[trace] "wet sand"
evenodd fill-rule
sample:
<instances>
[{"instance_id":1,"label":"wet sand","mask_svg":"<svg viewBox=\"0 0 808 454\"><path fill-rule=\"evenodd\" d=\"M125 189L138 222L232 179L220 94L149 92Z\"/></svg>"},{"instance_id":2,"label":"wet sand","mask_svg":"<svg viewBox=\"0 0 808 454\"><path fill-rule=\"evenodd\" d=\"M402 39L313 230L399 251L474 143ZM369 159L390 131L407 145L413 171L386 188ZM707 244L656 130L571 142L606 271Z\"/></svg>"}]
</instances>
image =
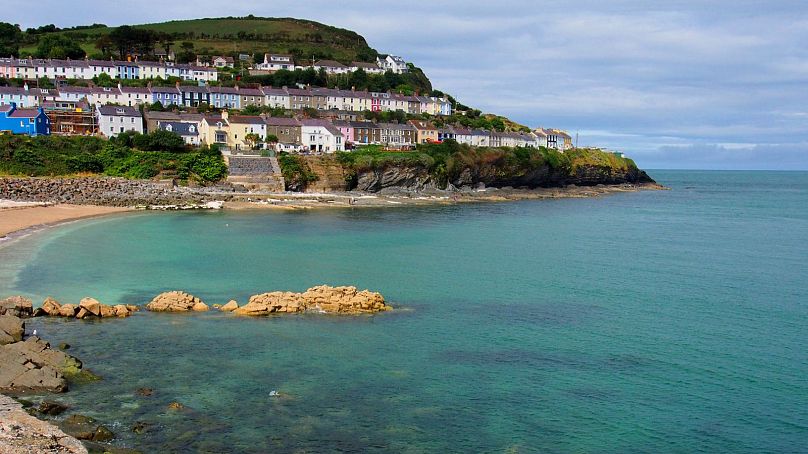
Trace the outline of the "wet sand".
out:
<instances>
[{"instance_id":1,"label":"wet sand","mask_svg":"<svg viewBox=\"0 0 808 454\"><path fill-rule=\"evenodd\" d=\"M1 201L0 206L0 238L16 233L35 228L45 227L75 220L123 212L131 210L130 208L97 206L89 205L69 205L65 204L51 205L36 205L32 206L13 202Z\"/></svg>"}]
</instances>

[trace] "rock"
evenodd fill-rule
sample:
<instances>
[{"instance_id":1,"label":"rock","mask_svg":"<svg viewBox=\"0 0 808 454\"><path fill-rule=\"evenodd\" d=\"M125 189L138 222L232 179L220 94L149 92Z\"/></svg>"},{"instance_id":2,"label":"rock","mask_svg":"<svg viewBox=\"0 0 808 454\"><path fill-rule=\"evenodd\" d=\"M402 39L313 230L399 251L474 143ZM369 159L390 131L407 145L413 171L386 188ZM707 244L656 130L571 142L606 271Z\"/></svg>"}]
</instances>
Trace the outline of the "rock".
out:
<instances>
[{"instance_id":1,"label":"rock","mask_svg":"<svg viewBox=\"0 0 808 454\"><path fill-rule=\"evenodd\" d=\"M25 411L19 403L8 397L0 395L0 453L56 453L87 454L87 450L78 440L66 434L50 422L38 419Z\"/></svg>"},{"instance_id":2,"label":"rock","mask_svg":"<svg viewBox=\"0 0 808 454\"><path fill-rule=\"evenodd\" d=\"M115 438L115 434L110 430L106 427L100 424L96 429L93 435L92 440L98 442L104 442L109 441Z\"/></svg>"},{"instance_id":3,"label":"rock","mask_svg":"<svg viewBox=\"0 0 808 454\"><path fill-rule=\"evenodd\" d=\"M182 404L178 402L174 401L169 404L167 408L170 410L181 410L185 408L186 407Z\"/></svg>"},{"instance_id":4,"label":"rock","mask_svg":"<svg viewBox=\"0 0 808 454\"><path fill-rule=\"evenodd\" d=\"M135 434L141 435L148 432L153 428L154 424L146 421L136 421L132 428L132 432L137 433Z\"/></svg>"},{"instance_id":5,"label":"rock","mask_svg":"<svg viewBox=\"0 0 808 454\"><path fill-rule=\"evenodd\" d=\"M162 312L176 312L199 311L208 310L208 307L197 297L181 291L169 291L161 294L157 296L149 303L146 306L149 311Z\"/></svg>"},{"instance_id":6,"label":"rock","mask_svg":"<svg viewBox=\"0 0 808 454\"><path fill-rule=\"evenodd\" d=\"M89 297L85 297L80 301L79 308L86 310L90 314L96 316L101 316L101 306L102 306L100 302L94 299Z\"/></svg>"},{"instance_id":7,"label":"rock","mask_svg":"<svg viewBox=\"0 0 808 454\"><path fill-rule=\"evenodd\" d=\"M25 325L21 318L10 315L0 315L0 345L3 345L21 341L24 335Z\"/></svg>"},{"instance_id":8,"label":"rock","mask_svg":"<svg viewBox=\"0 0 808 454\"><path fill-rule=\"evenodd\" d=\"M59 315L63 317L75 317L80 308L76 305L72 304L65 304L60 307Z\"/></svg>"},{"instance_id":9,"label":"rock","mask_svg":"<svg viewBox=\"0 0 808 454\"><path fill-rule=\"evenodd\" d=\"M48 296L44 301L41 308L44 313L49 316L59 316L60 314L61 306L59 302L52 298Z\"/></svg>"},{"instance_id":10,"label":"rock","mask_svg":"<svg viewBox=\"0 0 808 454\"><path fill-rule=\"evenodd\" d=\"M136 390L136 394L146 397L152 396L153 392L154 392L153 389L144 387L145 388L139 388Z\"/></svg>"},{"instance_id":11,"label":"rock","mask_svg":"<svg viewBox=\"0 0 808 454\"><path fill-rule=\"evenodd\" d=\"M382 295L376 292L371 292L367 290L358 291L355 287L341 287L319 286L308 289L305 293L279 292L272 292L251 296L247 304L234 310L234 314L258 316L279 313L296 313L306 311L312 311L339 314L354 314L379 312L391 309L386 303Z\"/></svg>"},{"instance_id":12,"label":"rock","mask_svg":"<svg viewBox=\"0 0 808 454\"><path fill-rule=\"evenodd\" d=\"M68 409L68 407L64 405L57 402L49 401L42 401L36 409L37 412L44 415L54 416L58 415L62 413Z\"/></svg>"},{"instance_id":13,"label":"rock","mask_svg":"<svg viewBox=\"0 0 808 454\"><path fill-rule=\"evenodd\" d=\"M130 315L130 310L124 305L120 305L120 304L114 306L115 314L117 317L126 317Z\"/></svg>"},{"instance_id":14,"label":"rock","mask_svg":"<svg viewBox=\"0 0 808 454\"><path fill-rule=\"evenodd\" d=\"M117 312L115 308L111 306L101 304L100 309L100 316L103 318L115 317L117 316Z\"/></svg>"},{"instance_id":15,"label":"rock","mask_svg":"<svg viewBox=\"0 0 808 454\"><path fill-rule=\"evenodd\" d=\"M69 416L59 424L60 428L66 433L80 440L93 440L96 430L99 427L94 418L78 414L74 414Z\"/></svg>"},{"instance_id":16,"label":"rock","mask_svg":"<svg viewBox=\"0 0 808 454\"><path fill-rule=\"evenodd\" d=\"M63 342L58 345L58 348L63 351L69 349L71 346L68 344Z\"/></svg>"},{"instance_id":17,"label":"rock","mask_svg":"<svg viewBox=\"0 0 808 454\"><path fill-rule=\"evenodd\" d=\"M21 296L12 296L0 301L0 315L10 315L18 317L30 317L33 313L33 304L31 300Z\"/></svg>"},{"instance_id":18,"label":"rock","mask_svg":"<svg viewBox=\"0 0 808 454\"><path fill-rule=\"evenodd\" d=\"M63 392L67 390L66 376L77 374L81 371L82 365L79 360L60 351L51 349L48 343L33 335L24 341L0 346L0 391L6 390L11 392L40 391Z\"/></svg>"},{"instance_id":19,"label":"rock","mask_svg":"<svg viewBox=\"0 0 808 454\"><path fill-rule=\"evenodd\" d=\"M80 308L76 314L75 317L78 319L83 319L87 317L88 316L92 315L88 310L84 308Z\"/></svg>"},{"instance_id":20,"label":"rock","mask_svg":"<svg viewBox=\"0 0 808 454\"><path fill-rule=\"evenodd\" d=\"M219 310L223 312L231 312L239 308L238 303L234 300L230 300L228 303L220 307Z\"/></svg>"},{"instance_id":21,"label":"rock","mask_svg":"<svg viewBox=\"0 0 808 454\"><path fill-rule=\"evenodd\" d=\"M135 312L139 311L139 307L135 305L125 305L128 311L131 312Z\"/></svg>"}]
</instances>

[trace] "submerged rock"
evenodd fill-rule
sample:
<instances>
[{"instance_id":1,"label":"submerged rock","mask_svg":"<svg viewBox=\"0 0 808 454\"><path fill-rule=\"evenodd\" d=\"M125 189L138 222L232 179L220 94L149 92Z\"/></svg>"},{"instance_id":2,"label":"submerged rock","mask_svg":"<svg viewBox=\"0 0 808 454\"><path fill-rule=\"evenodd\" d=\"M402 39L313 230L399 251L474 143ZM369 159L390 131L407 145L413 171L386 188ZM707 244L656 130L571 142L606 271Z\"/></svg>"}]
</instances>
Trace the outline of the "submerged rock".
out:
<instances>
[{"instance_id":1,"label":"submerged rock","mask_svg":"<svg viewBox=\"0 0 808 454\"><path fill-rule=\"evenodd\" d=\"M62 413L68 409L68 407L64 405L57 402L49 401L42 401L36 409L37 412L44 415L54 416L58 415Z\"/></svg>"},{"instance_id":2,"label":"submerged rock","mask_svg":"<svg viewBox=\"0 0 808 454\"><path fill-rule=\"evenodd\" d=\"M169 404L167 408L170 410L181 410L185 408L186 407L182 404L178 402L174 401Z\"/></svg>"},{"instance_id":3,"label":"submerged rock","mask_svg":"<svg viewBox=\"0 0 808 454\"><path fill-rule=\"evenodd\" d=\"M187 293L180 291L170 291L158 295L149 303L146 306L149 311L160 312L177 312L200 311L208 311L208 306L200 299Z\"/></svg>"},{"instance_id":4,"label":"submerged rock","mask_svg":"<svg viewBox=\"0 0 808 454\"><path fill-rule=\"evenodd\" d=\"M0 301L0 315L9 315L19 317L30 317L33 313L33 302L29 299L22 296L12 296Z\"/></svg>"},{"instance_id":5,"label":"submerged rock","mask_svg":"<svg viewBox=\"0 0 808 454\"><path fill-rule=\"evenodd\" d=\"M381 294L367 290L360 291L353 287L333 287L324 285L310 288L305 293L281 292L271 292L252 296L246 305L234 310L234 314L257 316L279 313L297 313L307 311L336 314L350 314L373 313L392 309L386 303Z\"/></svg>"},{"instance_id":6,"label":"submerged rock","mask_svg":"<svg viewBox=\"0 0 808 454\"><path fill-rule=\"evenodd\" d=\"M80 440L100 442L109 441L115 438L114 433L105 426L98 423L94 418L78 414L73 414L59 424L60 428L66 433Z\"/></svg>"},{"instance_id":7,"label":"submerged rock","mask_svg":"<svg viewBox=\"0 0 808 454\"><path fill-rule=\"evenodd\" d=\"M141 396L148 397L153 395L154 391L152 388L148 388L144 387L142 388L138 388L135 393Z\"/></svg>"}]
</instances>

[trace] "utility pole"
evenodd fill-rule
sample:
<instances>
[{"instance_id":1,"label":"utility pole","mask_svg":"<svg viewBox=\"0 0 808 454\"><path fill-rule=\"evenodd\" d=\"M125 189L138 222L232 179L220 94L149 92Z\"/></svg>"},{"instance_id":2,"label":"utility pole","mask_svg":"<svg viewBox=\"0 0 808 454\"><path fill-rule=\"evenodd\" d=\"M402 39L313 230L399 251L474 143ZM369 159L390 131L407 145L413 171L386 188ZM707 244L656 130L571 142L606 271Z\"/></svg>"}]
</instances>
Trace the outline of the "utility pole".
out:
<instances>
[{"instance_id":1,"label":"utility pole","mask_svg":"<svg viewBox=\"0 0 808 454\"><path fill-rule=\"evenodd\" d=\"M576 130L575 147L576 150L578 148L578 144L579 134L578 130Z\"/></svg>"}]
</instances>

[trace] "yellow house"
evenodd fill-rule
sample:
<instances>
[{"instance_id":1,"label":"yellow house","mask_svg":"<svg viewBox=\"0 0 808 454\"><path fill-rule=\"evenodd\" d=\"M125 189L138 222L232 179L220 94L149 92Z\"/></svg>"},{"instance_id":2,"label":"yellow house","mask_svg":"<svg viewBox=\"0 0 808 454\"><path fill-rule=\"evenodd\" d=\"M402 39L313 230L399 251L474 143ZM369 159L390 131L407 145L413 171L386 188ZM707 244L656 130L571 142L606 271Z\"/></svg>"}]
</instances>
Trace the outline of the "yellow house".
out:
<instances>
[{"instance_id":1,"label":"yellow house","mask_svg":"<svg viewBox=\"0 0 808 454\"><path fill-rule=\"evenodd\" d=\"M240 116L234 115L228 117L229 128L228 141L228 148L235 150L249 150L257 148L263 144L267 136L267 126L265 121L262 117L256 116ZM256 141L253 135L258 136Z\"/></svg>"},{"instance_id":2,"label":"yellow house","mask_svg":"<svg viewBox=\"0 0 808 454\"><path fill-rule=\"evenodd\" d=\"M417 143L422 144L420 143L437 142L438 140L438 129L431 123L427 121L419 120L410 120L409 123L411 125L416 129L416 137Z\"/></svg>"},{"instance_id":3,"label":"yellow house","mask_svg":"<svg viewBox=\"0 0 808 454\"><path fill-rule=\"evenodd\" d=\"M215 115L208 115L204 116L200 123L199 127L200 143L207 145L212 145L229 146L228 141L230 127L227 118L227 113L225 110L221 116Z\"/></svg>"}]
</instances>

